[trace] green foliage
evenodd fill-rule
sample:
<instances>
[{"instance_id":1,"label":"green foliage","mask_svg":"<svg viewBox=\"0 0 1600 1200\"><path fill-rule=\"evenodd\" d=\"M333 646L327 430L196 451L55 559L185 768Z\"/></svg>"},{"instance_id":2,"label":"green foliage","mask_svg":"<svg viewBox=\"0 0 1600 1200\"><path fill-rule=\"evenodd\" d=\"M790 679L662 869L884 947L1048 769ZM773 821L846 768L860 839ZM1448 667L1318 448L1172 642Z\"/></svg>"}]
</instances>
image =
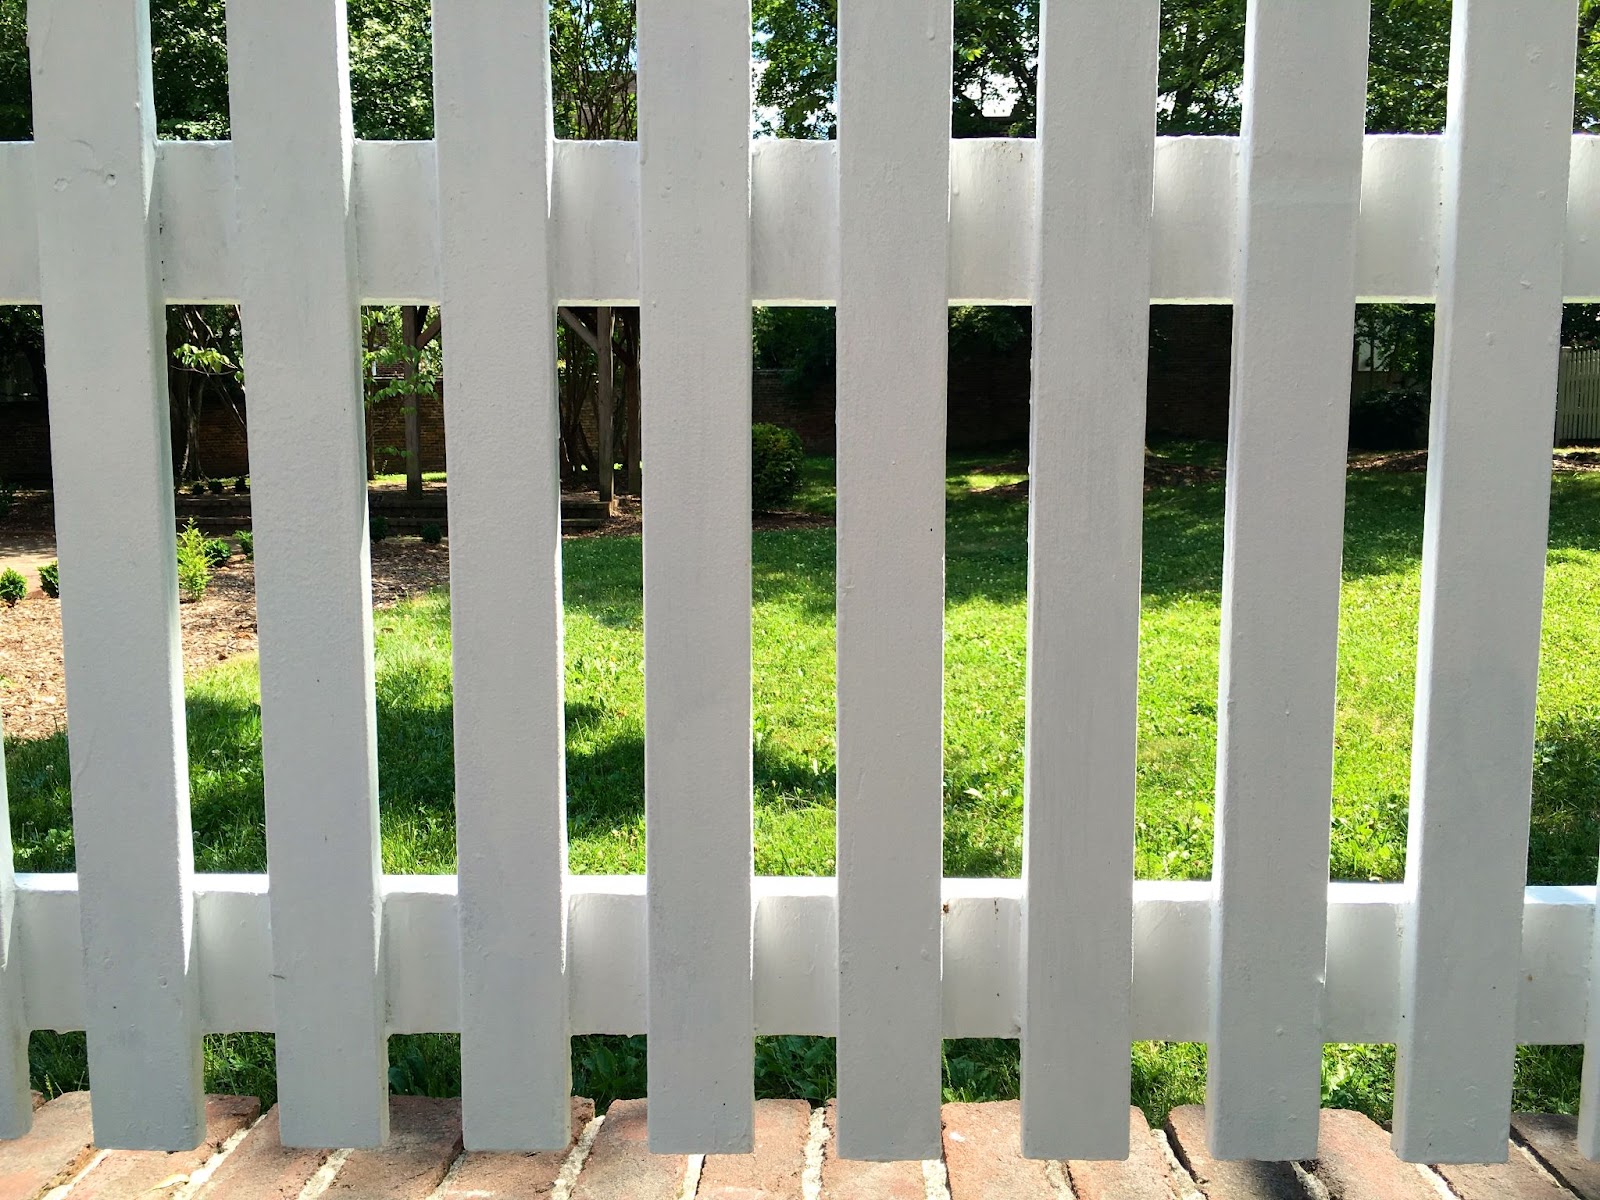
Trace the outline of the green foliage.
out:
<instances>
[{"instance_id":1,"label":"green foliage","mask_svg":"<svg viewBox=\"0 0 1600 1200\"><path fill-rule=\"evenodd\" d=\"M836 311L830 307L756 307L753 317L753 355L756 368L782 371L784 386L797 398L808 399L834 378Z\"/></svg>"},{"instance_id":2,"label":"green foliage","mask_svg":"<svg viewBox=\"0 0 1600 1200\"><path fill-rule=\"evenodd\" d=\"M53 561L40 567L38 573L41 587L47 596L54 598L59 598L60 591L59 570L59 562Z\"/></svg>"},{"instance_id":3,"label":"green foliage","mask_svg":"<svg viewBox=\"0 0 1600 1200\"><path fill-rule=\"evenodd\" d=\"M233 537L247 560L253 561L254 556L253 537L253 530L236 530Z\"/></svg>"},{"instance_id":4,"label":"green foliage","mask_svg":"<svg viewBox=\"0 0 1600 1200\"><path fill-rule=\"evenodd\" d=\"M213 478L206 481L206 485L208 492L212 495L223 495L226 489L226 486L223 480Z\"/></svg>"},{"instance_id":5,"label":"green foliage","mask_svg":"<svg viewBox=\"0 0 1600 1200\"><path fill-rule=\"evenodd\" d=\"M756 513L780 510L792 501L798 487L805 456L801 440L794 431L774 425L758 423L752 427L752 504Z\"/></svg>"},{"instance_id":6,"label":"green foliage","mask_svg":"<svg viewBox=\"0 0 1600 1200\"><path fill-rule=\"evenodd\" d=\"M231 557L232 549L228 541L223 538L211 538L205 540L203 547L207 563L213 570L226 564Z\"/></svg>"},{"instance_id":7,"label":"green foliage","mask_svg":"<svg viewBox=\"0 0 1600 1200\"><path fill-rule=\"evenodd\" d=\"M1031 310L1025 307L1013 306L962 306L949 309L949 352L952 359L976 357L996 357L1004 354L1031 337Z\"/></svg>"},{"instance_id":8,"label":"green foliage","mask_svg":"<svg viewBox=\"0 0 1600 1200\"><path fill-rule=\"evenodd\" d=\"M352 110L356 137L373 140L426 140L433 136L431 9L429 0L349 0L347 19L350 37L350 82Z\"/></svg>"},{"instance_id":9,"label":"green foliage","mask_svg":"<svg viewBox=\"0 0 1600 1200\"><path fill-rule=\"evenodd\" d=\"M207 538L191 519L177 536L176 543L177 572L180 597L187 602L198 601L204 594L211 579L212 565Z\"/></svg>"},{"instance_id":10,"label":"green foliage","mask_svg":"<svg viewBox=\"0 0 1600 1200\"><path fill-rule=\"evenodd\" d=\"M250 485L246 476L241 475L234 480L232 485L232 489L235 494L247 494L250 490Z\"/></svg>"},{"instance_id":11,"label":"green foliage","mask_svg":"<svg viewBox=\"0 0 1600 1200\"><path fill-rule=\"evenodd\" d=\"M443 539L443 531L440 525L432 522L421 527L420 537L423 542L430 545L439 545Z\"/></svg>"},{"instance_id":12,"label":"green foliage","mask_svg":"<svg viewBox=\"0 0 1600 1200\"><path fill-rule=\"evenodd\" d=\"M373 542L385 540L389 536L390 528L388 518L381 515L372 515L369 520L370 537Z\"/></svg>"},{"instance_id":13,"label":"green foliage","mask_svg":"<svg viewBox=\"0 0 1600 1200\"><path fill-rule=\"evenodd\" d=\"M1351 403L1349 444L1352 449L1379 451L1423 449L1427 444L1427 425L1431 399L1429 385L1422 383L1369 391L1355 397Z\"/></svg>"},{"instance_id":14,"label":"green foliage","mask_svg":"<svg viewBox=\"0 0 1600 1200\"><path fill-rule=\"evenodd\" d=\"M0 601L8 607L13 607L27 595L27 586L25 578L14 569L8 568L0 576Z\"/></svg>"},{"instance_id":15,"label":"green foliage","mask_svg":"<svg viewBox=\"0 0 1600 1200\"><path fill-rule=\"evenodd\" d=\"M589 140L631 140L637 137L637 104L634 74L636 63L636 17L634 0L551 0L549 13L555 132L558 137Z\"/></svg>"},{"instance_id":16,"label":"green foliage","mask_svg":"<svg viewBox=\"0 0 1600 1200\"><path fill-rule=\"evenodd\" d=\"M204 480L196 479L189 484L187 489L190 495L195 496L202 496L206 494L206 484Z\"/></svg>"}]
</instances>

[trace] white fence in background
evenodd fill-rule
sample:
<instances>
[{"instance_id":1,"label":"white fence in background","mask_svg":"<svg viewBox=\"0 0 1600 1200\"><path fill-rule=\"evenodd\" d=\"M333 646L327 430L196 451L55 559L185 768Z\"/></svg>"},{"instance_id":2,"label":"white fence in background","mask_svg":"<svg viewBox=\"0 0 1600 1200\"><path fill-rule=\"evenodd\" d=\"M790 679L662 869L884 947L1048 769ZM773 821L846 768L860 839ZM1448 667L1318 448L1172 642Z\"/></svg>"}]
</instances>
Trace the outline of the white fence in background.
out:
<instances>
[{"instance_id":1,"label":"white fence in background","mask_svg":"<svg viewBox=\"0 0 1600 1200\"><path fill-rule=\"evenodd\" d=\"M1600 440L1600 350L1577 350L1563 347L1560 360L1556 417L1556 443Z\"/></svg>"},{"instance_id":2,"label":"white fence in background","mask_svg":"<svg viewBox=\"0 0 1600 1200\"><path fill-rule=\"evenodd\" d=\"M460 1030L469 1147L564 1146L571 1034L649 1032L652 1147L669 1152L750 1148L753 1033L838 1035L842 1152L889 1159L939 1153L939 1037L1021 1037L1027 1153L1095 1158L1126 1155L1130 1039L1208 1041L1210 1138L1219 1156L1312 1157L1323 1042L1398 1042L1395 1144L1415 1161L1503 1158L1516 1043L1596 1043L1593 888L1525 888L1531 754L1560 302L1600 298L1600 140L1572 136L1574 0L1457 0L1447 134L1362 139L1367 0L1250 0L1242 138L1154 139L1157 0L1046 3L1038 141L949 140L951 0L841 0L839 142L749 142L749 0L640 0L638 144L552 141L545 13L527 0L438 0L435 13L436 143L366 144L351 137L341 0L229 0L232 142L170 145L155 140L144 0L31 0L36 141L0 146L0 300L44 304L71 723L76 876L0 876L0 1134L28 1128L26 1032L86 1027L101 1145L185 1148L202 1136L199 1040L203 1031L274 1031L286 1141L370 1145L386 1137L385 1035ZM839 878L752 876L748 496L740 485L704 489L701 455L746 478L751 303L839 304ZM944 306L952 302L1031 302L1036 329L1024 879L940 881ZM565 874L554 354L525 315L560 302L644 305L648 875L615 879ZM1145 304L1154 299L1236 303L1215 878L1207 884L1132 880ZM1326 884L1349 342L1356 299L1439 303L1409 846L1405 885ZM459 875L384 878L378 856L372 650L356 321L362 302L441 302L447 319ZM177 623L161 304L240 300L249 362L269 875L193 874ZM497 531L509 503L536 534L526 556L505 556ZM1598 1070L1584 1091L1584 1146L1597 1150Z\"/></svg>"}]
</instances>

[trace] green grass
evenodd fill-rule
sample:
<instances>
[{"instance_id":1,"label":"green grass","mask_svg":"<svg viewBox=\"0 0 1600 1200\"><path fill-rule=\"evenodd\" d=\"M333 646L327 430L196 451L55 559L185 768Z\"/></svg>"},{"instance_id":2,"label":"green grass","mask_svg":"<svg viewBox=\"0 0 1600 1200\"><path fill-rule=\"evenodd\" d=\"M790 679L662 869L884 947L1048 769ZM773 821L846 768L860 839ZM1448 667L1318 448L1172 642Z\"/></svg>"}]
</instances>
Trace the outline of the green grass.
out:
<instances>
[{"instance_id":1,"label":"green grass","mask_svg":"<svg viewBox=\"0 0 1600 1200\"><path fill-rule=\"evenodd\" d=\"M1020 869L1025 657L1026 505L1014 493L988 490L1020 480L1015 454L959 457L950 463L947 546L945 873L1014 876ZM1394 881L1403 873L1424 476L1352 471L1348 489L1333 800L1332 877ZM1221 482L1150 491L1146 499L1137 800L1137 872L1141 878L1206 879L1211 869L1223 495ZM754 534L754 721L756 870L769 874L831 874L834 868L834 532L827 528ZM637 538L571 540L565 543L568 779L571 864L575 872L638 872L644 869L641 565ZM1554 476L1529 865L1530 883L1593 883L1600 829L1600 545L1600 474ZM392 873L454 870L448 598L440 592L377 614L377 687L383 868ZM201 871L261 871L265 864L256 664L241 658L189 681L188 697L196 863ZM66 871L73 866L65 743L61 736L6 748L18 869ZM1171 1104L1198 1101L1203 1090L1204 1047L1146 1043L1133 1049L1135 1099L1157 1120ZM763 1095L827 1096L835 1079L831 1041L772 1037L757 1044L757 1086ZM1393 1048L1330 1046L1323 1071L1326 1099L1386 1118L1392 1101ZM580 1038L574 1044L575 1086L603 1100L644 1090L641 1038ZM1016 1094L1015 1042L947 1042L946 1087L950 1099ZM1518 1060L1518 1105L1568 1111L1576 1101L1577 1048L1524 1048ZM458 1085L453 1038L394 1038L392 1081L399 1090L448 1092ZM271 1096L270 1037L209 1038L206 1063L211 1084ZM59 1088L81 1080L81 1038L35 1034L35 1084ZM833 511L831 460L809 461L796 507ZM1179 461L1216 465L1216 448L1177 445L1162 452Z\"/></svg>"},{"instance_id":2,"label":"green grass","mask_svg":"<svg viewBox=\"0 0 1600 1200\"><path fill-rule=\"evenodd\" d=\"M385 472L375 473L371 478L371 482L382 484L404 484L407 479L406 472ZM422 473L422 478L425 483L447 482L447 473L443 471L430 471Z\"/></svg>"}]
</instances>

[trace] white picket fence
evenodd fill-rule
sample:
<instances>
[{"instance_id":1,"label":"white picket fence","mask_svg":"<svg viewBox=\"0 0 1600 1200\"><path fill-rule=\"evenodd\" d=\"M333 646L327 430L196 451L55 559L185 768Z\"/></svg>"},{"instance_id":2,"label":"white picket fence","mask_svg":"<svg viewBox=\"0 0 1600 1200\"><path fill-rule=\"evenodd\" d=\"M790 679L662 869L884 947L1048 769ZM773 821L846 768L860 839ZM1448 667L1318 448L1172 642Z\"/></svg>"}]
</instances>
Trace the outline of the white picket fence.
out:
<instances>
[{"instance_id":1,"label":"white picket fence","mask_svg":"<svg viewBox=\"0 0 1600 1200\"><path fill-rule=\"evenodd\" d=\"M1413 1161L1503 1158L1516 1044L1596 1042L1593 887L1523 887L1560 301L1600 298L1600 140L1571 136L1574 0L1457 0L1446 135L1362 138L1367 0L1251 0L1242 138L1153 138L1158 0L1047 2L1038 141L950 141L951 0L841 0L838 143L750 141L749 0L640 0L638 144L552 141L545 12L530 0L437 0L435 143L352 140L342 0L229 0L232 142L170 145L154 138L146 0L31 0L36 141L0 146L0 300L44 304L67 658L77 875L0 878L0 1135L28 1128L26 1032L87 1028L97 1140L108 1146L187 1148L201 1138L200 1034L273 1031L286 1142L367 1146L386 1137L385 1037L394 1032L461 1031L467 1145L486 1149L565 1145L571 1034L649 1032L650 1144L659 1151L740 1151L752 1143L752 1033L838 1035L841 1153L915 1159L939 1153L940 1037L1021 1037L1025 1152L1035 1156L1125 1156L1131 1039L1209 1042L1210 1145L1218 1156L1311 1157L1324 1042L1397 1042L1396 1149ZM748 440L751 303L839 304L838 879L755 878L752 865ZM945 307L954 302L1031 303L1036 327L1024 879L940 880ZM1214 880L1134 882L1133 824L1146 306L1153 298L1236 304ZM527 314L557 302L644 305L647 876L569 877L565 869L560 573L553 346ZM1328 886L1330 781L1352 307L1357 298L1440 304L1406 884ZM380 875L357 306L367 302L442 302L447 320L459 875ZM162 303L241 301L249 367L269 876L193 874L176 608ZM1600 1069L1584 1075L1583 1145L1600 1151ZM504 553L505 512L532 534L525 556Z\"/></svg>"},{"instance_id":2,"label":"white picket fence","mask_svg":"<svg viewBox=\"0 0 1600 1200\"><path fill-rule=\"evenodd\" d=\"M1556 417L1556 443L1600 440L1600 350L1582 350L1562 348L1560 360Z\"/></svg>"}]
</instances>

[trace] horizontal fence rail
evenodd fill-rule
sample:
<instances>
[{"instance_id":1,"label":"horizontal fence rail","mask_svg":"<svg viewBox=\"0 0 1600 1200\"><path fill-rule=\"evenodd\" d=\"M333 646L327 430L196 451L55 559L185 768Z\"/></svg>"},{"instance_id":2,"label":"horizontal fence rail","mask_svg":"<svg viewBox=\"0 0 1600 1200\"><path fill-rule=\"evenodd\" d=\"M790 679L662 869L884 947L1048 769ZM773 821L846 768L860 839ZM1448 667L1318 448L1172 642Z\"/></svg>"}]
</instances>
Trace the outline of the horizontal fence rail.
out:
<instances>
[{"instance_id":1,"label":"horizontal fence rail","mask_svg":"<svg viewBox=\"0 0 1600 1200\"><path fill-rule=\"evenodd\" d=\"M838 148L835 143L760 139L751 142L751 299L763 305L833 305L838 297ZM639 299L639 151L636 142L553 142L550 221L552 291L563 304L637 304ZM950 144L949 301L962 304L1027 304L1032 296L1035 237L1035 142L1030 139L956 139ZM1156 139L1150 297L1155 302L1228 303L1234 294L1238 139L1231 137L1165 137ZM437 303L441 295L436 150L434 142L355 142L352 184L360 295L363 303ZM1368 135L1365 140L1356 281L1360 301L1431 304L1436 294L1443 138L1435 135ZM170 303L228 303L240 298L233 145L228 142L159 142L155 167L164 293ZM34 175L37 148L31 143L0 143L0 303L39 303ZM1600 301L1600 135L1574 135L1563 291L1569 301Z\"/></svg>"},{"instance_id":2,"label":"horizontal fence rail","mask_svg":"<svg viewBox=\"0 0 1600 1200\"><path fill-rule=\"evenodd\" d=\"M836 883L831 877L759 877L752 881L754 1033L836 1035ZM1019 880L945 879L942 889L942 1037L1019 1037L1024 979L1021 963L1021 884ZM567 977L572 1034L646 1034L646 900L644 876L568 876ZM1212 886L1209 882L1139 881L1133 885L1131 1038L1202 1042L1209 1035L1208 966ZM461 1028L457 883L454 876L384 876L381 883L387 1033L458 1032ZM193 971L198 975L201 1027L211 1033L275 1030L267 876L203 874L195 876ZM1334 883L1328 889L1328 958L1323 1039L1330 1043L1393 1043L1397 1033L1404 884ZM1527 888L1516 1017L1517 1041L1526 1044L1580 1044L1585 1039L1589 942L1597 889L1591 886ZM74 875L16 875L14 966L27 981L25 1024L34 1029L81 1030L85 1017L77 879Z\"/></svg>"}]
</instances>

